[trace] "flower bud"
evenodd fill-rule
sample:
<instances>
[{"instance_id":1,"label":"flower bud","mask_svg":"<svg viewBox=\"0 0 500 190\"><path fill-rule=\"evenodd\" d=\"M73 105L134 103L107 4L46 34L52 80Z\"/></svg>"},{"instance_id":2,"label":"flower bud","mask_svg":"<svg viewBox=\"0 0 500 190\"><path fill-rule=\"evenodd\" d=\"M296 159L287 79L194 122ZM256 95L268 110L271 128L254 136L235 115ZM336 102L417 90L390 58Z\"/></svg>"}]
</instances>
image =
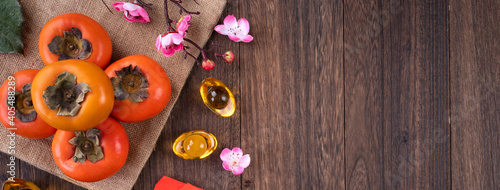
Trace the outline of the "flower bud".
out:
<instances>
[{"instance_id":1,"label":"flower bud","mask_svg":"<svg viewBox=\"0 0 500 190\"><path fill-rule=\"evenodd\" d=\"M205 59L204 61L203 59L202 66L205 70L211 70L213 69L215 65L214 61L213 61L209 59Z\"/></svg>"},{"instance_id":2,"label":"flower bud","mask_svg":"<svg viewBox=\"0 0 500 190\"><path fill-rule=\"evenodd\" d=\"M234 61L235 56L233 52L231 51L227 51L224 55L223 53L223 58L226 63L230 63Z\"/></svg>"}]
</instances>

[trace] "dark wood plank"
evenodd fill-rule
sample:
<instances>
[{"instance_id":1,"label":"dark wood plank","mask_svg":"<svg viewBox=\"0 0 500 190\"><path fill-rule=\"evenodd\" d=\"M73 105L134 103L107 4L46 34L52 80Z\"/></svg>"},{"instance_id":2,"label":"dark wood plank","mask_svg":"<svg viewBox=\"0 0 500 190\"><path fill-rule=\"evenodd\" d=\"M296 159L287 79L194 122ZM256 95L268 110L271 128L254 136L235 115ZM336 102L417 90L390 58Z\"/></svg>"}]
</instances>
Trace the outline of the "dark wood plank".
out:
<instances>
[{"instance_id":1,"label":"dark wood plank","mask_svg":"<svg viewBox=\"0 0 500 190\"><path fill-rule=\"evenodd\" d=\"M85 190L85 188L80 187L58 177L37 168L29 164L22 161L21 162L21 170L22 168L21 174L22 172L21 178L32 182L37 185L37 186L43 190L47 189L54 190Z\"/></svg>"},{"instance_id":2,"label":"dark wood plank","mask_svg":"<svg viewBox=\"0 0 500 190\"><path fill-rule=\"evenodd\" d=\"M451 81L451 99L452 165L453 189L500 189L500 69L500 27L497 23L500 19L500 2L495 0L480 1L450 0L450 25Z\"/></svg>"},{"instance_id":3,"label":"dark wood plank","mask_svg":"<svg viewBox=\"0 0 500 190\"><path fill-rule=\"evenodd\" d=\"M250 19L251 27L250 33L256 37L252 43L240 45L241 69L241 115L242 149L251 155L253 161L243 174L243 189L345 189L343 129L343 109L342 20L343 8L341 0L321 0L311 1L307 0L289 1L278 0L260 1L250 1L240 0L240 16Z\"/></svg>"},{"instance_id":4,"label":"dark wood plank","mask_svg":"<svg viewBox=\"0 0 500 190\"><path fill-rule=\"evenodd\" d=\"M21 178L22 174L21 175L22 168L20 164L20 160L16 158L11 158L11 156L15 156L15 151L20 151L15 149L15 143L13 147L9 144L12 142L4 142L3 141L2 146L6 146L11 147L14 152L10 152L14 154L6 154L2 152L0 152L0 171L2 172L0 178L0 182L2 183L6 181L13 176L15 177L13 178ZM11 159L15 159L13 163L12 164ZM17 139L20 136L16 136ZM0 130L4 130L6 129L2 129ZM10 172L13 171L15 172Z\"/></svg>"},{"instance_id":5,"label":"dark wood plank","mask_svg":"<svg viewBox=\"0 0 500 190\"><path fill-rule=\"evenodd\" d=\"M158 141L155 149L147 163L133 189L151 190L162 176L167 176L183 182L186 182L205 189L240 189L241 185L240 176L236 176L222 168L222 162L219 155L224 148L231 148L236 146L240 147L240 100L239 67L242 60L238 54L239 50L239 44L233 42L227 37L214 32L207 44L206 48L212 47L211 42L221 45L221 47L214 49L223 53L228 50L232 50L236 56L235 61L230 64L228 64L221 60L217 61L214 69L210 71L205 71L202 67L195 66L186 83L165 127ZM185 160L175 155L172 150L172 145L176 138L183 133L193 130L205 130L215 135L219 143L215 152L210 156L201 160ZM204 104L200 95L199 88L202 81L208 77L213 77L218 79L228 86L235 96L237 105L235 114L228 118L224 118L214 115ZM233 14L239 18L238 10L239 2L232 1L228 1L226 8L218 23L222 23L225 16L229 14ZM212 55L210 58L215 61Z\"/></svg>"},{"instance_id":6,"label":"dark wood plank","mask_svg":"<svg viewBox=\"0 0 500 190\"><path fill-rule=\"evenodd\" d=\"M345 127L346 173L347 189L450 189L450 148L448 115L449 97L448 22L448 1L353 0L345 2L345 87Z\"/></svg>"}]
</instances>

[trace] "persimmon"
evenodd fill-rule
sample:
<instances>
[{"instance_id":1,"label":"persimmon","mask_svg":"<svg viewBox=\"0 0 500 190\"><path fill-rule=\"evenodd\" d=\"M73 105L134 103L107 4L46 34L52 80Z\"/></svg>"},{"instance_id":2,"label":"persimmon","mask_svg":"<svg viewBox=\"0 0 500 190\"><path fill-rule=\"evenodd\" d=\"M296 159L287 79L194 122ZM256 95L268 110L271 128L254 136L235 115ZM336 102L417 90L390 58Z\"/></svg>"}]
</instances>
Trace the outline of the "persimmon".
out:
<instances>
[{"instance_id":1,"label":"persimmon","mask_svg":"<svg viewBox=\"0 0 500 190\"><path fill-rule=\"evenodd\" d=\"M171 94L171 85L167 74L161 66L153 59L143 55L132 55L121 59L109 65L105 72L111 80L114 89L115 103L111 115L119 121L130 123L143 121L156 115L162 111L169 102Z\"/></svg>"},{"instance_id":2,"label":"persimmon","mask_svg":"<svg viewBox=\"0 0 500 190\"><path fill-rule=\"evenodd\" d=\"M85 15L77 13L69 13L54 17L46 23L40 32L38 46L40 55L43 62L47 65L57 61L69 59L80 59L94 63L103 69L109 64L112 52L112 45L110 37L104 28L96 21Z\"/></svg>"},{"instance_id":3,"label":"persimmon","mask_svg":"<svg viewBox=\"0 0 500 190\"><path fill-rule=\"evenodd\" d=\"M95 182L110 177L124 166L129 152L129 142L127 134L121 123L110 117L94 128L84 131L71 132L69 131L58 130L54 136L52 144L52 153L54 161L64 174L76 180L87 182Z\"/></svg>"},{"instance_id":4,"label":"persimmon","mask_svg":"<svg viewBox=\"0 0 500 190\"><path fill-rule=\"evenodd\" d=\"M0 120L3 125L12 132L15 132L16 134L27 138L38 139L49 137L55 133L56 129L52 127L39 117L33 106L31 92L31 84L34 78L39 71L35 69L26 69L17 72L7 79L0 88Z\"/></svg>"},{"instance_id":5,"label":"persimmon","mask_svg":"<svg viewBox=\"0 0 500 190\"><path fill-rule=\"evenodd\" d=\"M113 87L108 77L103 70L94 64L86 61L74 59L69 59L53 63L46 66L36 75L32 83L32 97L34 108L43 120L55 128L70 131L80 131L87 130L96 126L102 122L110 115L114 102Z\"/></svg>"}]
</instances>

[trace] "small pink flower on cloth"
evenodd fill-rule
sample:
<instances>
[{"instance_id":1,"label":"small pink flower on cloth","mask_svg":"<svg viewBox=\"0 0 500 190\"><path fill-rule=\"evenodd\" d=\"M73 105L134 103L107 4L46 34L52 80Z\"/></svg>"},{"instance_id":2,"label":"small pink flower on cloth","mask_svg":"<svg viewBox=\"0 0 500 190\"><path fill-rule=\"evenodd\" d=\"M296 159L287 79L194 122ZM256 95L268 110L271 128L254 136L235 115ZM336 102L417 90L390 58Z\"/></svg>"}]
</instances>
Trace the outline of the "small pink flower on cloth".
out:
<instances>
[{"instance_id":1,"label":"small pink flower on cloth","mask_svg":"<svg viewBox=\"0 0 500 190\"><path fill-rule=\"evenodd\" d=\"M244 42L250 42L254 39L253 38L252 36L248 34L250 30L250 26L248 21L244 18L242 18L237 21L236 19L237 18L232 15L228 15L224 20L224 24L222 25L217 25L214 30L223 35L228 35L229 38L234 41L237 42L243 41Z\"/></svg>"},{"instance_id":2,"label":"small pink flower on cloth","mask_svg":"<svg viewBox=\"0 0 500 190\"><path fill-rule=\"evenodd\" d=\"M187 14L189 15L184 16L176 23L176 27L177 31L169 32L165 34L157 36L156 45L157 50L162 52L164 56L169 57L170 57L175 54L176 51L182 51L184 46L183 46L182 42L184 41L184 38L190 25L191 15Z\"/></svg>"},{"instance_id":3,"label":"small pink flower on cloth","mask_svg":"<svg viewBox=\"0 0 500 190\"><path fill-rule=\"evenodd\" d=\"M250 163L250 158L249 154L247 154L243 155L243 151L239 148L235 147L231 150L227 148L226 148L221 152L220 157L223 162L223 168L229 171L233 171L231 172L236 175L240 175L244 170L244 169L248 167Z\"/></svg>"},{"instance_id":4,"label":"small pink flower on cloth","mask_svg":"<svg viewBox=\"0 0 500 190\"><path fill-rule=\"evenodd\" d=\"M186 35L187 30L190 25L191 15L188 14L188 15L182 17L176 24L176 28L179 34L183 35L184 38Z\"/></svg>"},{"instance_id":5,"label":"small pink flower on cloth","mask_svg":"<svg viewBox=\"0 0 500 190\"><path fill-rule=\"evenodd\" d=\"M124 15L127 20L131 22L141 22L143 23L150 22L149 16L147 12L144 8L139 5L135 3L121 2L115 2L115 3L111 5L118 11L124 11Z\"/></svg>"},{"instance_id":6,"label":"small pink flower on cloth","mask_svg":"<svg viewBox=\"0 0 500 190\"><path fill-rule=\"evenodd\" d=\"M156 45L157 50L162 52L164 56L169 57L171 57L177 51L181 51L183 48L183 44L181 43L185 40L184 39L182 35L176 32L172 32L157 36Z\"/></svg>"}]
</instances>

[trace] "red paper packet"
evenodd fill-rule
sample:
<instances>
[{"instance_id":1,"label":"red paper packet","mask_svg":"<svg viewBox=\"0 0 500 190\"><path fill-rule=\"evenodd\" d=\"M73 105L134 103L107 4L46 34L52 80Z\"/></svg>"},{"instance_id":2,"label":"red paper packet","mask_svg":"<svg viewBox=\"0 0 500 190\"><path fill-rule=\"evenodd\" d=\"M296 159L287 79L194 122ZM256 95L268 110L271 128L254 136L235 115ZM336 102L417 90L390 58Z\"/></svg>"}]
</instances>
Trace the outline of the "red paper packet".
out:
<instances>
[{"instance_id":1,"label":"red paper packet","mask_svg":"<svg viewBox=\"0 0 500 190\"><path fill-rule=\"evenodd\" d=\"M184 183L168 177L164 176L160 179L160 180L155 186L154 190L203 190L203 189L196 187L188 183Z\"/></svg>"}]
</instances>

